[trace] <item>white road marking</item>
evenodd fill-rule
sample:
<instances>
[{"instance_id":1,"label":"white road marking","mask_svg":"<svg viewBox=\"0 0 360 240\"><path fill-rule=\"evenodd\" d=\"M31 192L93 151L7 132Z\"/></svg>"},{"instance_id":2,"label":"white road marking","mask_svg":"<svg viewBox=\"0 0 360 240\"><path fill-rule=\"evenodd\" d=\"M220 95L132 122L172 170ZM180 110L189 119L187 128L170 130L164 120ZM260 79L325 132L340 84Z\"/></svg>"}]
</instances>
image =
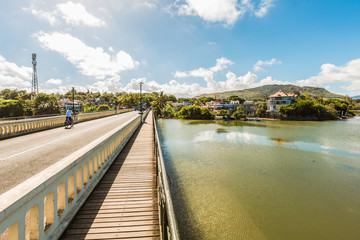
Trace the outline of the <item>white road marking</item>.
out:
<instances>
[{"instance_id":1,"label":"white road marking","mask_svg":"<svg viewBox=\"0 0 360 240\"><path fill-rule=\"evenodd\" d=\"M72 136L76 135L79 133L75 133L73 134L64 136L64 137L57 139L35 147L24 151L7 157L2 159L0 159L0 161L6 160L20 155L34 150L55 142L60 141L66 138L68 138Z\"/></svg>"}]
</instances>

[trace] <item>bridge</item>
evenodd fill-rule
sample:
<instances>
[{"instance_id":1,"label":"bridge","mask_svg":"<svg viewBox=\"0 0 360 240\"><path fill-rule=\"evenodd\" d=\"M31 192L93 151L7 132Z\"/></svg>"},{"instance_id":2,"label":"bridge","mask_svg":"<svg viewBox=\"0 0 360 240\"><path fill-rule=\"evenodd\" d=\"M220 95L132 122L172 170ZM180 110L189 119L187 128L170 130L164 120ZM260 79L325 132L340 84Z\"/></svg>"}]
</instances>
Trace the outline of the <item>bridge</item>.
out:
<instances>
[{"instance_id":1,"label":"bridge","mask_svg":"<svg viewBox=\"0 0 360 240\"><path fill-rule=\"evenodd\" d=\"M0 147L0 162L2 166L0 173L4 180L0 185L0 239L114 239L135 238L152 239L179 239L165 168L152 113L143 118L136 112L130 112L76 124L73 129L66 130L62 127L2 140Z\"/></svg>"}]
</instances>

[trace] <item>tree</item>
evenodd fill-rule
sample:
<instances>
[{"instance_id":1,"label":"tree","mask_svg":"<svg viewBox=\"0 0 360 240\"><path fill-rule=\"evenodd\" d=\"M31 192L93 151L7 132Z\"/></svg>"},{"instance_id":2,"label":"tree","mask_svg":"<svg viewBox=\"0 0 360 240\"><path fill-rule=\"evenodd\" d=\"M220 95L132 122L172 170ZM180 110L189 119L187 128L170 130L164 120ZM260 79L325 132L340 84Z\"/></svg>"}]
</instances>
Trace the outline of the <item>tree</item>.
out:
<instances>
[{"instance_id":1,"label":"tree","mask_svg":"<svg viewBox=\"0 0 360 240\"><path fill-rule=\"evenodd\" d=\"M152 101L151 104L153 112L155 116L160 117L162 116L162 110L160 109L158 101Z\"/></svg>"},{"instance_id":2,"label":"tree","mask_svg":"<svg viewBox=\"0 0 360 240\"><path fill-rule=\"evenodd\" d=\"M177 98L173 95L168 95L167 98L168 101L177 102Z\"/></svg>"},{"instance_id":3,"label":"tree","mask_svg":"<svg viewBox=\"0 0 360 240\"><path fill-rule=\"evenodd\" d=\"M246 114L244 112L244 108L243 106L239 106L238 108L237 106L237 110L231 115L237 120L238 120L242 118L245 118L246 120Z\"/></svg>"},{"instance_id":4,"label":"tree","mask_svg":"<svg viewBox=\"0 0 360 240\"><path fill-rule=\"evenodd\" d=\"M0 103L0 117L14 117L23 116L24 114L25 105L24 105L23 101L15 100L1 100Z\"/></svg>"},{"instance_id":5,"label":"tree","mask_svg":"<svg viewBox=\"0 0 360 240\"><path fill-rule=\"evenodd\" d=\"M226 109L221 109L218 114L218 115L223 117L223 119L227 119L230 118L230 115Z\"/></svg>"},{"instance_id":6,"label":"tree","mask_svg":"<svg viewBox=\"0 0 360 240\"><path fill-rule=\"evenodd\" d=\"M108 105L100 105L97 109L97 111L109 111L110 109Z\"/></svg>"},{"instance_id":7,"label":"tree","mask_svg":"<svg viewBox=\"0 0 360 240\"><path fill-rule=\"evenodd\" d=\"M235 111L232 116L237 120L240 120L242 118L246 119L246 116L243 112L239 111Z\"/></svg>"},{"instance_id":8,"label":"tree","mask_svg":"<svg viewBox=\"0 0 360 240\"><path fill-rule=\"evenodd\" d=\"M167 105L165 109L162 111L162 116L163 114L164 118L173 118L175 113L174 109L171 105Z\"/></svg>"},{"instance_id":9,"label":"tree","mask_svg":"<svg viewBox=\"0 0 360 240\"><path fill-rule=\"evenodd\" d=\"M240 104L243 104L245 101L245 99L238 97L240 96L234 95L232 95L228 97L227 100L234 101L239 101Z\"/></svg>"},{"instance_id":10,"label":"tree","mask_svg":"<svg viewBox=\"0 0 360 240\"><path fill-rule=\"evenodd\" d=\"M88 103L84 104L84 112L92 112L96 111L96 109L93 103L91 102L86 102Z\"/></svg>"},{"instance_id":11,"label":"tree","mask_svg":"<svg viewBox=\"0 0 360 240\"><path fill-rule=\"evenodd\" d=\"M159 107L161 110L165 108L166 104L166 95L163 94L163 91L161 91L157 99L158 103L159 103Z\"/></svg>"},{"instance_id":12,"label":"tree","mask_svg":"<svg viewBox=\"0 0 360 240\"><path fill-rule=\"evenodd\" d=\"M185 107L184 107L180 109L181 110L175 113L175 118L182 119L197 119L201 120L210 119L214 119L214 114L211 112L206 108L201 108L198 106L193 105Z\"/></svg>"},{"instance_id":13,"label":"tree","mask_svg":"<svg viewBox=\"0 0 360 240\"><path fill-rule=\"evenodd\" d=\"M306 99L300 98L293 103L287 106L283 105L278 108L278 113L283 116L287 117L291 116L312 117L313 117L319 120L327 120L336 119L338 114L337 113L337 112L333 106L335 106L336 101L329 101L327 105L320 104L315 101L311 99L305 98Z\"/></svg>"},{"instance_id":14,"label":"tree","mask_svg":"<svg viewBox=\"0 0 360 240\"><path fill-rule=\"evenodd\" d=\"M19 95L19 93L17 89L13 90L7 89L5 89L1 91L1 94L5 100L11 100L9 99L16 100Z\"/></svg>"},{"instance_id":15,"label":"tree","mask_svg":"<svg viewBox=\"0 0 360 240\"><path fill-rule=\"evenodd\" d=\"M34 115L35 103L35 101L33 100L25 100L24 103L25 108L24 109L24 115L26 116L30 116Z\"/></svg>"},{"instance_id":16,"label":"tree","mask_svg":"<svg viewBox=\"0 0 360 240\"><path fill-rule=\"evenodd\" d=\"M266 115L267 108L267 104L266 103L263 103L259 104L256 108L256 115L260 117L265 117Z\"/></svg>"},{"instance_id":17,"label":"tree","mask_svg":"<svg viewBox=\"0 0 360 240\"><path fill-rule=\"evenodd\" d=\"M39 93L35 98L35 111L36 115L51 114L53 114L60 113L60 106L58 100L55 95L51 94L50 95L43 93Z\"/></svg>"},{"instance_id":18,"label":"tree","mask_svg":"<svg viewBox=\"0 0 360 240\"><path fill-rule=\"evenodd\" d=\"M260 98L251 99L255 102L265 102L265 99L261 98Z\"/></svg>"}]
</instances>

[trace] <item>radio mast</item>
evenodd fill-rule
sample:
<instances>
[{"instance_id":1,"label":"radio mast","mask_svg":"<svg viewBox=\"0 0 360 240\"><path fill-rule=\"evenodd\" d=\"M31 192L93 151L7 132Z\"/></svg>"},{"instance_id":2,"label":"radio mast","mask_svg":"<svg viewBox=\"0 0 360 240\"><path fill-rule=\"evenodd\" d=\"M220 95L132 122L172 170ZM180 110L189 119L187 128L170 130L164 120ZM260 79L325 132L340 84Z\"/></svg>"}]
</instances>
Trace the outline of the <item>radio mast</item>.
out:
<instances>
[{"instance_id":1,"label":"radio mast","mask_svg":"<svg viewBox=\"0 0 360 240\"><path fill-rule=\"evenodd\" d=\"M35 99L35 96L39 93L38 84L37 72L36 67L37 63L36 58L36 53L33 53L32 56L33 73L32 74L32 86L31 95L31 99Z\"/></svg>"}]
</instances>

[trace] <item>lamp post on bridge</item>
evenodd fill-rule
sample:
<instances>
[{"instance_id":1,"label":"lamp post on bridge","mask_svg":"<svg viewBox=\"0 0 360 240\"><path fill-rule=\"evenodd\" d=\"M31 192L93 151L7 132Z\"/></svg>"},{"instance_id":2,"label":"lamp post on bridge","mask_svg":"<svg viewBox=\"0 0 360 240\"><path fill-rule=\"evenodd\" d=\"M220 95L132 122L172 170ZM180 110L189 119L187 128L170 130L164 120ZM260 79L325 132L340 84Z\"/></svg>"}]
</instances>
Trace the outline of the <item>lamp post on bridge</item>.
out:
<instances>
[{"instance_id":1,"label":"lamp post on bridge","mask_svg":"<svg viewBox=\"0 0 360 240\"><path fill-rule=\"evenodd\" d=\"M75 109L74 98L74 86L72 89L72 101L73 99L72 103L73 107L72 108L73 113L75 113Z\"/></svg>"},{"instance_id":2,"label":"lamp post on bridge","mask_svg":"<svg viewBox=\"0 0 360 240\"><path fill-rule=\"evenodd\" d=\"M143 82L139 82L140 88L140 98L139 102L140 102L139 106L140 110L139 108L140 112L139 113L141 116L141 122L143 122L142 117L143 114L142 109L142 88Z\"/></svg>"}]
</instances>

